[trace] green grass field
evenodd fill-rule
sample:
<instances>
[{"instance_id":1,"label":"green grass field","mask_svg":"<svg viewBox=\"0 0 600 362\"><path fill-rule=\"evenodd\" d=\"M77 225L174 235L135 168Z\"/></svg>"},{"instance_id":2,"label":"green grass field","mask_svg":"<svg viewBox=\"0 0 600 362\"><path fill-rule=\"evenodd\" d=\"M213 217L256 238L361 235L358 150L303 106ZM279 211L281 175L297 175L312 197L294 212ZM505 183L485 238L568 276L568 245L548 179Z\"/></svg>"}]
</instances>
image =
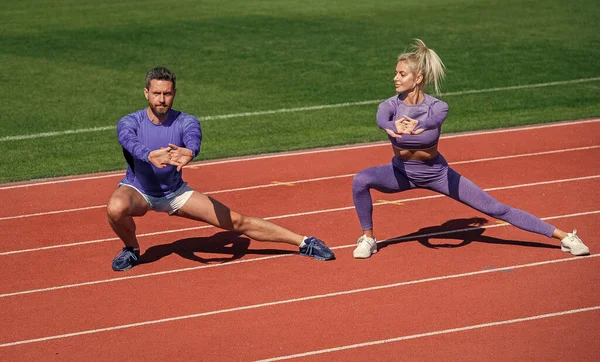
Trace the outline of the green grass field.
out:
<instances>
[{"instance_id":1,"label":"green grass field","mask_svg":"<svg viewBox=\"0 0 600 362\"><path fill-rule=\"evenodd\" d=\"M125 169L125 164L113 128L120 117L146 106L143 92L145 71L156 65L166 65L178 75L178 93L174 108L202 117L387 99L395 93L392 81L396 57L417 37L438 52L448 68L443 99L450 104L450 114L443 129L444 133L512 126L600 116L600 3L596 0L487 0L426 0L415 2L373 0L367 1L215 1L135 1L131 0L61 1L23 0L3 3L0 15L0 80L4 94L4 111L0 113L0 183L49 177ZM376 103L335 108L203 120L204 143L198 160L384 140L386 136L375 125ZM477 93L461 92L565 81L558 85ZM33 136L42 133L86 129L105 126L103 131L62 134L47 137Z\"/></svg>"}]
</instances>

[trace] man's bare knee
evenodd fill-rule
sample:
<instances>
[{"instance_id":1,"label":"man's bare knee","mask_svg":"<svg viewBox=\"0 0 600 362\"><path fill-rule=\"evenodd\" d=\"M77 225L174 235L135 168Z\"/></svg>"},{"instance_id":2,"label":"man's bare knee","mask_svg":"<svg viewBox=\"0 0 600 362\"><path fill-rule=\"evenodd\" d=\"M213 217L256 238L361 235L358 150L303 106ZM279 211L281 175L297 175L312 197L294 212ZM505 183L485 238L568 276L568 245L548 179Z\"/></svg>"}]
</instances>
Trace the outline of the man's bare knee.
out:
<instances>
[{"instance_id":1,"label":"man's bare knee","mask_svg":"<svg viewBox=\"0 0 600 362\"><path fill-rule=\"evenodd\" d=\"M127 201L122 198L116 197L112 197L109 201L107 207L107 214L110 219L114 220L118 220L124 216L128 216L129 204Z\"/></svg>"},{"instance_id":2,"label":"man's bare knee","mask_svg":"<svg viewBox=\"0 0 600 362\"><path fill-rule=\"evenodd\" d=\"M238 232L244 233L252 229L252 218L241 214L236 215L238 216L232 218L232 225L234 230Z\"/></svg>"}]
</instances>

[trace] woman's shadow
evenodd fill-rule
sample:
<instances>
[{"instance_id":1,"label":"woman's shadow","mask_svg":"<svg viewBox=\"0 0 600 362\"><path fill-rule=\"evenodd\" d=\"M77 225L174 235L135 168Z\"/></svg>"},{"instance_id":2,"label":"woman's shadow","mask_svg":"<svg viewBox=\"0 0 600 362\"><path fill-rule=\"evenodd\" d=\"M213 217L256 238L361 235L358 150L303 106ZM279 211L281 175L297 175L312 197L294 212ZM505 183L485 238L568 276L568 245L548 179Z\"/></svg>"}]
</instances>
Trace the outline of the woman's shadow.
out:
<instances>
[{"instance_id":1,"label":"woman's shadow","mask_svg":"<svg viewBox=\"0 0 600 362\"><path fill-rule=\"evenodd\" d=\"M549 248L553 249L560 248L560 246L536 242L532 242L517 240L507 240L483 235L486 229L481 227L489 221L484 218L476 217L471 218L450 220L438 226L426 227L410 234L389 239L378 243L378 249L384 248L390 245L397 244L402 242L415 241L426 247L435 249L440 248L453 248L465 246L473 242L480 242L492 244L501 244L528 247ZM431 239L449 239L461 241L458 243L431 243Z\"/></svg>"},{"instance_id":2,"label":"woman's shadow","mask_svg":"<svg viewBox=\"0 0 600 362\"><path fill-rule=\"evenodd\" d=\"M183 258L202 263L224 263L239 259L248 254L268 255L291 254L293 251L269 249L263 249L249 250L250 238L242 237L240 233L231 232L221 232L209 237L197 237L181 239L168 244L155 245L147 249L140 257L140 264L151 263L159 260L171 254L176 254ZM207 258L196 255L199 253L223 254L228 256Z\"/></svg>"}]
</instances>

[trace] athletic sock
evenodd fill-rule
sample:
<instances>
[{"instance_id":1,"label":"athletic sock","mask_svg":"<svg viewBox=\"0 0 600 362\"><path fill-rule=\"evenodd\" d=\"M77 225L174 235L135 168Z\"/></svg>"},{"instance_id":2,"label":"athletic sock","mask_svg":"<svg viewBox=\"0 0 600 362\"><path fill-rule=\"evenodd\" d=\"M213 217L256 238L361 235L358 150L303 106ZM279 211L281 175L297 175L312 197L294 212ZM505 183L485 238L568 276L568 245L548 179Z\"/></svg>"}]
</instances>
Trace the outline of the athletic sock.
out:
<instances>
[{"instance_id":1,"label":"athletic sock","mask_svg":"<svg viewBox=\"0 0 600 362\"><path fill-rule=\"evenodd\" d=\"M301 248L305 247L306 245L305 240L308 238L305 236L304 235L303 240L299 246Z\"/></svg>"},{"instance_id":2,"label":"athletic sock","mask_svg":"<svg viewBox=\"0 0 600 362\"><path fill-rule=\"evenodd\" d=\"M133 252L137 252L138 253L140 252L140 248L138 247L139 248L130 247L126 247L126 250Z\"/></svg>"}]
</instances>

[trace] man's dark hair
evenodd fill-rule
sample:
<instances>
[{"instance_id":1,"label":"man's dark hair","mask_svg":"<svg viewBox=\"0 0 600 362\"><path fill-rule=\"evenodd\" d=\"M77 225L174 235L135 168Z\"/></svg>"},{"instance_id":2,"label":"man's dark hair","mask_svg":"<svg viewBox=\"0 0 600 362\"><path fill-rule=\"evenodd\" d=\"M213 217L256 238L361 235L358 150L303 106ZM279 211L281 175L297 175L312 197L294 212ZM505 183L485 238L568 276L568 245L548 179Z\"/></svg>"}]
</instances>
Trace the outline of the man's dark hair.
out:
<instances>
[{"instance_id":1,"label":"man's dark hair","mask_svg":"<svg viewBox=\"0 0 600 362\"><path fill-rule=\"evenodd\" d=\"M176 78L175 74L168 69L164 67L156 67L149 70L146 75L146 89L150 89L150 84L151 80L160 80L171 81L173 85L173 89L176 89Z\"/></svg>"}]
</instances>

